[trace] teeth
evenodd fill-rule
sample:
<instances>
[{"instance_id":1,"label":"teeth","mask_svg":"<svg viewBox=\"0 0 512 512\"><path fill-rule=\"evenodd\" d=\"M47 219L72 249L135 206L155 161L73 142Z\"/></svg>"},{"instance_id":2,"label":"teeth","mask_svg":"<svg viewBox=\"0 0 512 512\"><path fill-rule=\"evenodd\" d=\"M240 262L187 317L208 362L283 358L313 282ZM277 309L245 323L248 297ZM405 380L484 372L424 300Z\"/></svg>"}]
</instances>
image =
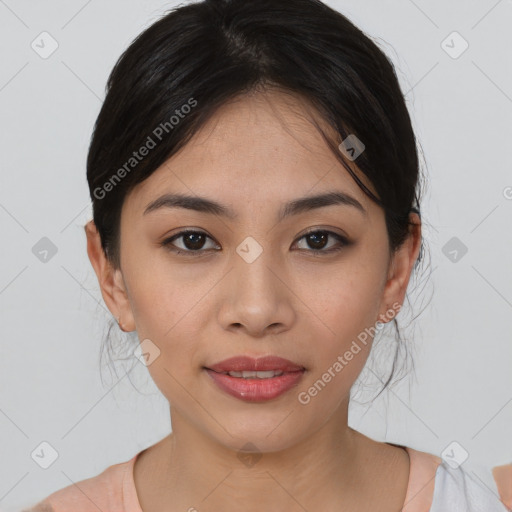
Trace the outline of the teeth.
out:
<instances>
[{"instance_id":1,"label":"teeth","mask_svg":"<svg viewBox=\"0 0 512 512\"><path fill-rule=\"evenodd\" d=\"M261 379L272 378L272 377L282 375L284 371L245 371L239 372L235 371L231 371L226 373L232 377L247 378L257 378Z\"/></svg>"}]
</instances>

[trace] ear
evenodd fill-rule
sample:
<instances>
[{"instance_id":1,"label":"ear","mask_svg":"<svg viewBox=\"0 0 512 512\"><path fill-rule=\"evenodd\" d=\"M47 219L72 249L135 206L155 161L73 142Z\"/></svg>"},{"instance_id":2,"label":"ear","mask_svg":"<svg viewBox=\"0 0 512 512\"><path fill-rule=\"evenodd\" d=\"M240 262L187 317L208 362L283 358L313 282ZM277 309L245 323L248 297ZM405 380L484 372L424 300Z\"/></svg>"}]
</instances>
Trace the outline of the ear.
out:
<instances>
[{"instance_id":1,"label":"ear","mask_svg":"<svg viewBox=\"0 0 512 512\"><path fill-rule=\"evenodd\" d=\"M105 303L116 319L118 318L121 329L126 332L133 331L136 329L130 302L128 296L122 274L121 269L114 269L112 265L108 260L101 245L101 240L98 231L92 219L84 226L87 240L87 252L91 263L95 271Z\"/></svg>"},{"instance_id":2,"label":"ear","mask_svg":"<svg viewBox=\"0 0 512 512\"><path fill-rule=\"evenodd\" d=\"M413 223L410 227L408 236L402 245L391 257L387 279L383 293L381 303L383 307L380 312L378 320L383 323L391 321L398 313L403 304L404 299L413 267L419 254L421 243L421 220L417 213L411 213L410 218Z\"/></svg>"}]
</instances>

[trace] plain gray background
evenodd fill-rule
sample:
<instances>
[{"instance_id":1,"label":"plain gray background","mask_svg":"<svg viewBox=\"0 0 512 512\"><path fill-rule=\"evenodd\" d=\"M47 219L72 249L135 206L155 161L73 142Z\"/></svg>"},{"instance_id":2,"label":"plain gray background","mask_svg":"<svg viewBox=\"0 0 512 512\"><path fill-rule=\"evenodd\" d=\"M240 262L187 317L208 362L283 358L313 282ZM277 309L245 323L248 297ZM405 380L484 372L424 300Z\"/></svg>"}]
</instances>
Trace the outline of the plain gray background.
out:
<instances>
[{"instance_id":1,"label":"plain gray background","mask_svg":"<svg viewBox=\"0 0 512 512\"><path fill-rule=\"evenodd\" d=\"M104 305L94 273L87 257L83 225L92 217L84 167L90 135L103 98L106 79L114 63L133 38L177 2L124 0L56 1L0 0L0 105L2 132L0 140L0 214L1 236L0 299L2 335L0 365L0 511L16 511L69 484L98 474L110 465L125 461L170 432L168 406L141 363L130 361L117 377L104 367L100 378L99 353L106 323L111 316ZM350 413L351 426L376 439L394 442L439 455L455 440L470 454L463 466L492 488L489 468L512 461L512 233L512 165L510 160L512 105L512 0L483 0L328 1L376 41L395 64L417 136L425 154L429 183L423 202L424 234L431 256L429 269L410 297L416 312L427 307L410 329L417 379L407 378L368 407L353 403ZM59 458L47 469L42 469L30 455L44 440L56 449ZM58 42L58 49L45 60L30 46L45 30ZM39 260L32 250L46 236L58 251L46 263Z\"/></svg>"}]
</instances>

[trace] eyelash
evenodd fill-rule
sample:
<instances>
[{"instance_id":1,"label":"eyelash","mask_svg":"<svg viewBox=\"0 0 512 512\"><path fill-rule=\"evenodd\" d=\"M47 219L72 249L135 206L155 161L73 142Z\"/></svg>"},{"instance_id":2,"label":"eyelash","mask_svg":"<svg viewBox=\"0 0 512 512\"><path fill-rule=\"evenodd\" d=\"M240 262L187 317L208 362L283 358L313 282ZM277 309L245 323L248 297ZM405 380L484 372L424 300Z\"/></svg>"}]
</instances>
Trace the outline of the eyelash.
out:
<instances>
[{"instance_id":1,"label":"eyelash","mask_svg":"<svg viewBox=\"0 0 512 512\"><path fill-rule=\"evenodd\" d=\"M336 253L353 243L343 236L328 230L320 229L315 229L303 234L295 243L310 235L320 233L335 237L341 245L335 248L331 248L327 250L319 249L299 249L302 251L304 250L311 253L315 256L321 256ZM195 257L203 255L209 249L189 250L183 250L172 246L172 242L175 240L190 234L198 234L203 235L212 240L214 240L204 232L195 230L184 230L161 242L161 246L174 253L180 255L184 254L188 256Z\"/></svg>"}]
</instances>

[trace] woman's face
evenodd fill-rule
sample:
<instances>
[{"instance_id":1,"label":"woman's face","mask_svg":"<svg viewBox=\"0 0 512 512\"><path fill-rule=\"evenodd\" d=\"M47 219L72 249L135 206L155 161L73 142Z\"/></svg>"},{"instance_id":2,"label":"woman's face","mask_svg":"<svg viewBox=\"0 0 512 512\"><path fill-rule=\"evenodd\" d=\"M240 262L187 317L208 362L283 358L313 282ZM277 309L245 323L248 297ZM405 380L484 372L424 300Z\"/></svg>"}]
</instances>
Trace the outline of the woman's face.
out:
<instances>
[{"instance_id":1,"label":"woman's face","mask_svg":"<svg viewBox=\"0 0 512 512\"><path fill-rule=\"evenodd\" d=\"M172 417L235 449L250 441L263 451L274 451L299 442L331 420L345 422L350 388L363 368L371 346L371 335L362 344L360 336L380 319L386 323L397 313L396 302L401 305L418 246L397 255L392 275L384 212L367 198L325 144L296 99L275 92L271 95L245 96L222 107L205 127L179 152L130 193L123 206L121 222L121 270L115 273L113 293L103 290L105 301L126 330L137 330L145 352L149 352L148 369L156 384L172 405ZM285 358L305 369L291 388L272 398L241 399L219 388L206 368L239 354L257 358L269 355ZM231 215L208 208L199 209L160 205L146 212L147 207L166 194L180 194L217 203ZM302 208L284 208L288 204L305 198L329 193L345 194L361 205L311 203ZM187 229L197 234L169 239ZM352 349L352 358L343 356ZM374 190L359 171L358 175ZM308 231L320 232L306 237Z\"/></svg>"}]
</instances>

